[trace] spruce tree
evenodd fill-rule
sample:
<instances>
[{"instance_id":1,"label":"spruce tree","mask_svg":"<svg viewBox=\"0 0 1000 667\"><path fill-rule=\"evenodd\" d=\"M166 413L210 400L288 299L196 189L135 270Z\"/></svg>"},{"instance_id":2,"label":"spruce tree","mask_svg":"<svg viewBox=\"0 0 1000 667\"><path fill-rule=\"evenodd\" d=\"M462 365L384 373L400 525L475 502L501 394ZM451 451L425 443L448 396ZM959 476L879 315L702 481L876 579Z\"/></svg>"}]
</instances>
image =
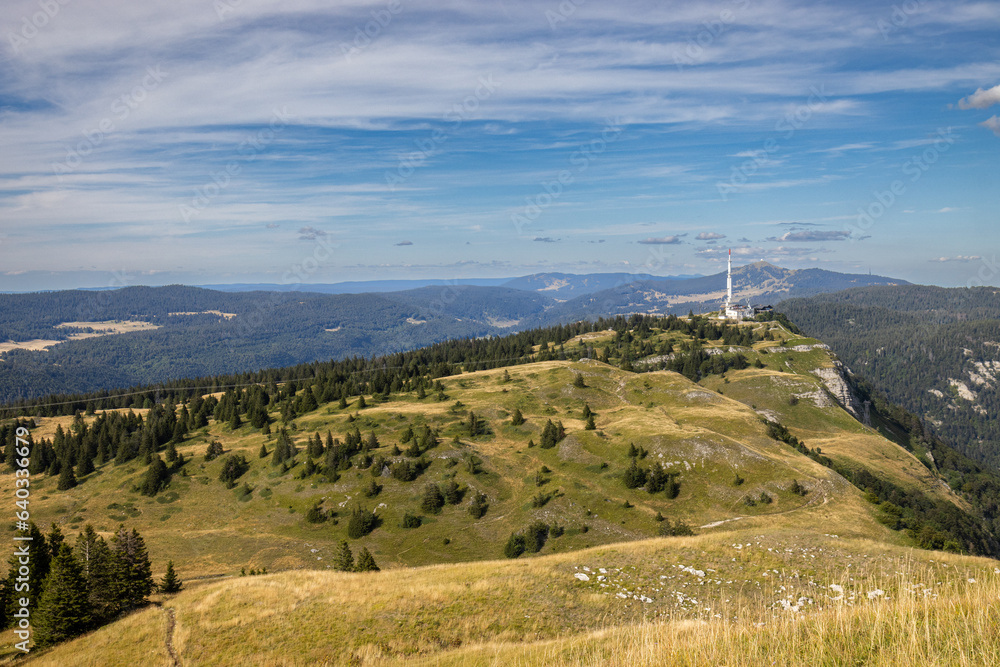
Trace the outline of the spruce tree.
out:
<instances>
[{"instance_id":1,"label":"spruce tree","mask_svg":"<svg viewBox=\"0 0 1000 667\"><path fill-rule=\"evenodd\" d=\"M86 581L69 545L62 544L57 555L52 562L50 571L45 581L37 610L32 620L35 632L36 645L40 647L49 646L82 634L91 623L91 613Z\"/></svg>"},{"instance_id":2,"label":"spruce tree","mask_svg":"<svg viewBox=\"0 0 1000 667\"><path fill-rule=\"evenodd\" d=\"M358 557L355 569L359 572L380 571L380 570L373 557L366 547L362 547Z\"/></svg>"},{"instance_id":3,"label":"spruce tree","mask_svg":"<svg viewBox=\"0 0 1000 667\"><path fill-rule=\"evenodd\" d=\"M133 609L143 605L155 586L144 540L135 528L129 533L122 524L117 534L112 537L111 548L122 585L120 601L123 610Z\"/></svg>"},{"instance_id":4,"label":"spruce tree","mask_svg":"<svg viewBox=\"0 0 1000 667\"><path fill-rule=\"evenodd\" d=\"M176 574L173 565L172 560L169 560L167 567L166 572L159 586L159 590L164 593L175 593L180 591L183 587L183 583Z\"/></svg>"},{"instance_id":5,"label":"spruce tree","mask_svg":"<svg viewBox=\"0 0 1000 667\"><path fill-rule=\"evenodd\" d=\"M64 462L61 467L61 468L57 485L57 489L61 491L71 489L77 485L77 481L72 467L68 462Z\"/></svg>"},{"instance_id":6,"label":"spruce tree","mask_svg":"<svg viewBox=\"0 0 1000 667\"><path fill-rule=\"evenodd\" d=\"M525 419L519 409L515 408L515 409L512 415L511 422L513 426L517 426L521 425L525 423Z\"/></svg>"},{"instance_id":7,"label":"spruce tree","mask_svg":"<svg viewBox=\"0 0 1000 667\"><path fill-rule=\"evenodd\" d=\"M139 490L143 495L152 497L158 493L168 481L169 473L164 462L157 454L152 460L150 465L145 474Z\"/></svg>"},{"instance_id":8,"label":"spruce tree","mask_svg":"<svg viewBox=\"0 0 1000 667\"><path fill-rule=\"evenodd\" d=\"M354 571L354 558L349 545L346 541L342 541L339 551L334 561L334 568L338 570L347 572Z\"/></svg>"},{"instance_id":9,"label":"spruce tree","mask_svg":"<svg viewBox=\"0 0 1000 667\"><path fill-rule=\"evenodd\" d=\"M426 512L433 514L439 513L445 504L445 498L440 489L436 484L429 484L425 487L425 491L421 503L421 509Z\"/></svg>"}]
</instances>

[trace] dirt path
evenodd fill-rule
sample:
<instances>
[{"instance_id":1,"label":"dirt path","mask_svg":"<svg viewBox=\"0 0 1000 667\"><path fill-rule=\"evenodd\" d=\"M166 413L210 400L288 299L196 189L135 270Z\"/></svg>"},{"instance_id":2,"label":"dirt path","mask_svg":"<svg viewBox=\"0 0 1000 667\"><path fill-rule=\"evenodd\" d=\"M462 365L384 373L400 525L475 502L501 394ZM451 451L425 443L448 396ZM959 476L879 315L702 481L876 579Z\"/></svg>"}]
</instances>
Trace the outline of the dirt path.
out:
<instances>
[{"instance_id":1,"label":"dirt path","mask_svg":"<svg viewBox=\"0 0 1000 667\"><path fill-rule=\"evenodd\" d=\"M700 526L703 530L717 527L726 523L749 518L757 518L781 515L801 511L814 506L819 502L821 497L823 502L818 504L824 505L828 502L829 498L827 494L824 490L820 489L810 500L798 507L780 511L760 514L752 516L737 516L713 522Z\"/></svg>"},{"instance_id":2,"label":"dirt path","mask_svg":"<svg viewBox=\"0 0 1000 667\"><path fill-rule=\"evenodd\" d=\"M166 616L166 627L165 646L174 667L181 667L182 663L173 645L173 639L176 622L175 608L164 608Z\"/></svg>"}]
</instances>

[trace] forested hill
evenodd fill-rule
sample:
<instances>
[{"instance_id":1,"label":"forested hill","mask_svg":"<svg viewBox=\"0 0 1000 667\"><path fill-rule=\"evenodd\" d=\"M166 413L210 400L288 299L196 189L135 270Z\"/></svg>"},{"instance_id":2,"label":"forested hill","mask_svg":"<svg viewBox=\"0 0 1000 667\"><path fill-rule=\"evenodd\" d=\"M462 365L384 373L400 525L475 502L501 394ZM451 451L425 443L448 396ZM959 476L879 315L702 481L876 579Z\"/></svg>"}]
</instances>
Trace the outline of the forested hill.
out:
<instances>
[{"instance_id":1,"label":"forested hill","mask_svg":"<svg viewBox=\"0 0 1000 667\"><path fill-rule=\"evenodd\" d=\"M0 342L39 339L52 343L46 351L15 349L0 355L0 403L52 393L73 393L158 382L178 378L225 374L356 355L369 356L416 348L442 340L504 333L521 318L539 313L551 300L533 293L498 287L425 288L390 294L323 294L292 292L227 293L181 286L157 288L133 287L107 292L72 291L36 294L0 295ZM61 323L99 323L119 320L144 322L159 328L90 338L66 340L94 327L57 327Z\"/></svg>"},{"instance_id":2,"label":"forested hill","mask_svg":"<svg viewBox=\"0 0 1000 667\"><path fill-rule=\"evenodd\" d=\"M1000 467L1000 341L1000 290L990 287L949 289L911 285L891 288L872 287L785 301L780 308L806 332L825 341L848 366L908 409L920 415L963 452L976 459Z\"/></svg>"},{"instance_id":3,"label":"forested hill","mask_svg":"<svg viewBox=\"0 0 1000 667\"><path fill-rule=\"evenodd\" d=\"M725 275L630 282L640 276L627 274L540 274L515 283L522 288L449 284L388 293L326 294L311 292L225 292L185 286L133 287L107 291L74 290L48 293L0 294L0 403L52 393L73 393L166 381L176 378L234 373L353 356L368 357L413 349L447 339L497 335L580 320L638 312L679 314L717 310L725 288ZM734 269L735 295L740 299L774 302L792 295L806 295L851 285L901 282L877 276L852 275L816 270L789 270L761 262ZM610 284L622 285L562 301L566 298Z\"/></svg>"}]
</instances>

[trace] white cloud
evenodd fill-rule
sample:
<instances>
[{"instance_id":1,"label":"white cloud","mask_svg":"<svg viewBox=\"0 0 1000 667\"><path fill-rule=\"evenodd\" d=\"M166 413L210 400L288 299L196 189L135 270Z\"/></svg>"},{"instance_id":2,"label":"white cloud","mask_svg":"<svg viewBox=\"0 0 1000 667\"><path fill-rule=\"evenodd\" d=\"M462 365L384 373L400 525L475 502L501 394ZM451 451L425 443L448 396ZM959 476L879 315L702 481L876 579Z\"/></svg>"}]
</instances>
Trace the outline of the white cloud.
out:
<instances>
[{"instance_id":1,"label":"white cloud","mask_svg":"<svg viewBox=\"0 0 1000 667\"><path fill-rule=\"evenodd\" d=\"M950 262L960 262L964 263L981 260L981 256L970 256L959 255L952 257L943 257L933 258L928 261L945 263Z\"/></svg>"},{"instance_id":2,"label":"white cloud","mask_svg":"<svg viewBox=\"0 0 1000 667\"><path fill-rule=\"evenodd\" d=\"M995 115L990 118L978 124L981 126L991 130L995 135L1000 136L1000 117Z\"/></svg>"},{"instance_id":3,"label":"white cloud","mask_svg":"<svg viewBox=\"0 0 1000 667\"><path fill-rule=\"evenodd\" d=\"M698 234L695 238L698 240L708 241L711 240L717 240L726 238L726 235L714 232L703 232Z\"/></svg>"},{"instance_id":4,"label":"white cloud","mask_svg":"<svg viewBox=\"0 0 1000 667\"><path fill-rule=\"evenodd\" d=\"M656 237L651 237L638 241L638 243L648 245L662 245L681 244L681 239L675 235L674 236Z\"/></svg>"},{"instance_id":5,"label":"white cloud","mask_svg":"<svg viewBox=\"0 0 1000 667\"><path fill-rule=\"evenodd\" d=\"M960 109L985 109L995 104L1000 103L1000 84L991 88L985 90L981 88L977 89L973 94L959 100L958 105Z\"/></svg>"}]
</instances>

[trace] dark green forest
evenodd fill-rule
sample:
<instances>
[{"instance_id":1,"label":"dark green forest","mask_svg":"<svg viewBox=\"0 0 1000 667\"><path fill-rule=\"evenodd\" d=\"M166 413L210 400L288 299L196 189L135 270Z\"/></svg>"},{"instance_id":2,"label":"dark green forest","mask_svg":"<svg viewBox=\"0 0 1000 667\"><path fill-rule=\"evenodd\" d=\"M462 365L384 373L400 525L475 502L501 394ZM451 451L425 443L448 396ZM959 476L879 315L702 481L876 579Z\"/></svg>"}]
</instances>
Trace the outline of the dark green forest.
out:
<instances>
[{"instance_id":1,"label":"dark green forest","mask_svg":"<svg viewBox=\"0 0 1000 667\"><path fill-rule=\"evenodd\" d=\"M1000 293L994 288L951 289L921 286L900 286L891 288L871 287L783 302L780 308L808 334L825 341L844 363L892 401L920 416L927 427L970 457L998 468L1000 459L1000 382L983 375L978 365L1000 360ZM961 397L949 379L961 380L976 393L974 402ZM978 385L970 379L970 370L987 381ZM944 397L939 397L930 390L940 391Z\"/></svg>"}]
</instances>

